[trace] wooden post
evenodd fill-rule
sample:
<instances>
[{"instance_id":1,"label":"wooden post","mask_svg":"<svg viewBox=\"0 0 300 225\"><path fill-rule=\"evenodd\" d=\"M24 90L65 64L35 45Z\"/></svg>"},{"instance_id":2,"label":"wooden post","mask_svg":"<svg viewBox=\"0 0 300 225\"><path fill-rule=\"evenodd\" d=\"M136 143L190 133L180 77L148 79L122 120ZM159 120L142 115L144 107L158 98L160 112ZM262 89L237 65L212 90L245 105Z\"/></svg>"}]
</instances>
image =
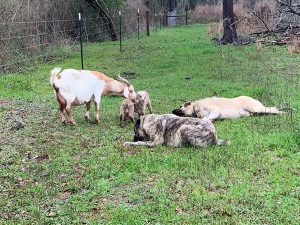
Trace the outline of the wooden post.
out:
<instances>
[{"instance_id":1,"label":"wooden post","mask_svg":"<svg viewBox=\"0 0 300 225\"><path fill-rule=\"evenodd\" d=\"M163 18L163 26L167 27L168 25L168 15L167 11L164 11Z\"/></svg>"},{"instance_id":2,"label":"wooden post","mask_svg":"<svg viewBox=\"0 0 300 225\"><path fill-rule=\"evenodd\" d=\"M150 36L150 12L148 11L146 11L146 30L147 36Z\"/></svg>"},{"instance_id":3,"label":"wooden post","mask_svg":"<svg viewBox=\"0 0 300 225\"><path fill-rule=\"evenodd\" d=\"M188 25L188 7L186 4L185 8L185 12L186 14L185 13L186 26Z\"/></svg>"},{"instance_id":4,"label":"wooden post","mask_svg":"<svg viewBox=\"0 0 300 225\"><path fill-rule=\"evenodd\" d=\"M159 25L160 23L159 27L160 25L160 31L162 27L162 23L161 12L159 14Z\"/></svg>"}]
</instances>

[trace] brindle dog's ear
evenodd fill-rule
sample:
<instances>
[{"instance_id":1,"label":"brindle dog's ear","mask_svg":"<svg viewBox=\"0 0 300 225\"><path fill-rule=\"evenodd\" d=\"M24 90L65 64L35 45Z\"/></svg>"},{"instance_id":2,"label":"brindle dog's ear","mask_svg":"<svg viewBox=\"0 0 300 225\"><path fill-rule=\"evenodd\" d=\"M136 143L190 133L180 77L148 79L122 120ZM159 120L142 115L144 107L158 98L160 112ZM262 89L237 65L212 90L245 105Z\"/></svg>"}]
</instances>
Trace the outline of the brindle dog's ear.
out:
<instances>
[{"instance_id":1,"label":"brindle dog's ear","mask_svg":"<svg viewBox=\"0 0 300 225\"><path fill-rule=\"evenodd\" d=\"M140 127L141 120L139 119L138 119L135 124L135 129L139 129Z\"/></svg>"}]
</instances>

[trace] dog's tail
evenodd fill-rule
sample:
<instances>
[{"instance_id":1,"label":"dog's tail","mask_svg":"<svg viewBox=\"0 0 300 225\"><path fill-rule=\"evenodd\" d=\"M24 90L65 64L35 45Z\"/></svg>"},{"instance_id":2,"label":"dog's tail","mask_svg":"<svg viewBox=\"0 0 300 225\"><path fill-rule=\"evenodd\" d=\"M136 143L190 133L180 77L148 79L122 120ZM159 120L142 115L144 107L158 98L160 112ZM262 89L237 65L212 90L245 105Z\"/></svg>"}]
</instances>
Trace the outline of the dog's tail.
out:
<instances>
[{"instance_id":1,"label":"dog's tail","mask_svg":"<svg viewBox=\"0 0 300 225\"><path fill-rule=\"evenodd\" d=\"M282 114L286 112L284 112L279 110L275 107L264 107L261 112L261 113L268 114Z\"/></svg>"},{"instance_id":2,"label":"dog's tail","mask_svg":"<svg viewBox=\"0 0 300 225\"><path fill-rule=\"evenodd\" d=\"M279 111L284 112L292 112L297 111L293 108L291 107L283 107L285 108L280 108Z\"/></svg>"},{"instance_id":3,"label":"dog's tail","mask_svg":"<svg viewBox=\"0 0 300 225\"><path fill-rule=\"evenodd\" d=\"M228 140L224 140L219 139L218 138L217 143L218 146L225 145L229 145L232 143Z\"/></svg>"}]
</instances>

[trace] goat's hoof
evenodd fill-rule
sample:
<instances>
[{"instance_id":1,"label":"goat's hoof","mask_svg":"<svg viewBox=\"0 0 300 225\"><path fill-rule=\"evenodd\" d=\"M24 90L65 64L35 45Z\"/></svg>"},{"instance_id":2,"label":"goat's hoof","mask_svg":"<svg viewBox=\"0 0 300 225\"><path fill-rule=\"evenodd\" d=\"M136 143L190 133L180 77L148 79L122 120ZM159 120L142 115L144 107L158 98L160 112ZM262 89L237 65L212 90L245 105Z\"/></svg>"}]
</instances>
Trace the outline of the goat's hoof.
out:
<instances>
[{"instance_id":1,"label":"goat's hoof","mask_svg":"<svg viewBox=\"0 0 300 225\"><path fill-rule=\"evenodd\" d=\"M95 120L97 124L101 121L98 119Z\"/></svg>"},{"instance_id":2,"label":"goat's hoof","mask_svg":"<svg viewBox=\"0 0 300 225\"><path fill-rule=\"evenodd\" d=\"M84 119L87 121L90 119L89 116L85 115L84 114Z\"/></svg>"},{"instance_id":3,"label":"goat's hoof","mask_svg":"<svg viewBox=\"0 0 300 225\"><path fill-rule=\"evenodd\" d=\"M76 126L77 125L75 121L70 121L70 124L74 126Z\"/></svg>"}]
</instances>

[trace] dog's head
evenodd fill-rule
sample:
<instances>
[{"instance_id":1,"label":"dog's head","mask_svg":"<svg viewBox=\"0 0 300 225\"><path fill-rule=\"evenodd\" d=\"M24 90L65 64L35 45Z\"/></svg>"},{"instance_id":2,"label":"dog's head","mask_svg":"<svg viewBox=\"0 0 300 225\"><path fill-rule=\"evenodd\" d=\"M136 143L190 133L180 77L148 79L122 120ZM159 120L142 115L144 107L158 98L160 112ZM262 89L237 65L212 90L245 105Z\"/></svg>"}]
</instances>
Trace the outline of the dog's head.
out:
<instances>
[{"instance_id":1,"label":"dog's head","mask_svg":"<svg viewBox=\"0 0 300 225\"><path fill-rule=\"evenodd\" d=\"M134 139L133 141L135 142L139 141L143 141L145 140L145 136L146 136L144 131L143 130L141 123L141 119L139 118L136 122L134 128L135 136L134 134Z\"/></svg>"},{"instance_id":2,"label":"dog's head","mask_svg":"<svg viewBox=\"0 0 300 225\"><path fill-rule=\"evenodd\" d=\"M157 134L160 122L162 118L158 115L150 114L148 115L142 116L136 121L134 129L135 134L134 137L134 142L139 141L150 141L151 137L153 138Z\"/></svg>"},{"instance_id":3,"label":"dog's head","mask_svg":"<svg viewBox=\"0 0 300 225\"><path fill-rule=\"evenodd\" d=\"M174 114L181 117L189 117L193 116L194 112L193 103L190 101L184 103L177 109L175 109L171 112Z\"/></svg>"}]
</instances>

